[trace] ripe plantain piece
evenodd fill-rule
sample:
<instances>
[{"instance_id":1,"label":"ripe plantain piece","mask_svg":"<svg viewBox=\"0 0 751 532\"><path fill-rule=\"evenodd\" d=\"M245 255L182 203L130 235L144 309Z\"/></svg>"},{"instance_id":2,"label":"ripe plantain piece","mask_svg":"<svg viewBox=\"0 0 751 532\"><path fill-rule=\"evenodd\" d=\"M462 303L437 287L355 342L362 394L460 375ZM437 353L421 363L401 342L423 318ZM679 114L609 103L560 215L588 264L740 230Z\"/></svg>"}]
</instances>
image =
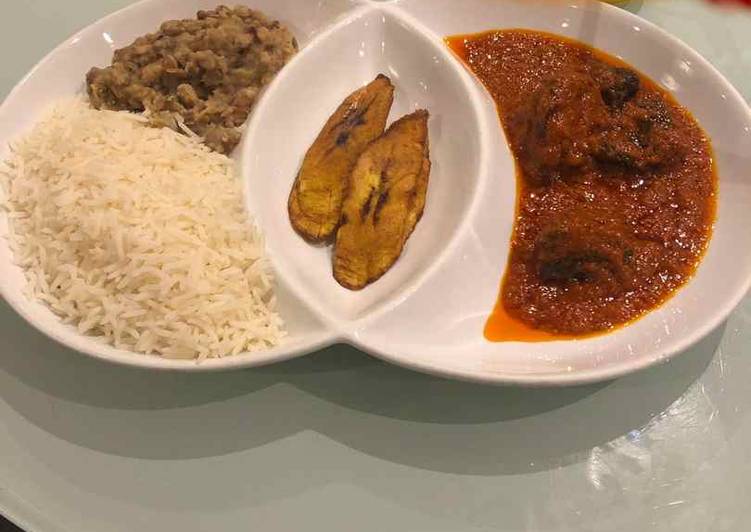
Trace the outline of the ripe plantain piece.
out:
<instances>
[{"instance_id":1,"label":"ripe plantain piece","mask_svg":"<svg viewBox=\"0 0 751 532\"><path fill-rule=\"evenodd\" d=\"M371 142L383 134L393 100L394 87L388 77L380 74L375 80L348 96L327 122L306 155L289 197L288 210L292 226L303 238L314 243L322 243L331 240L339 224L341 210L349 176L359 156Z\"/></svg>"},{"instance_id":2,"label":"ripe plantain piece","mask_svg":"<svg viewBox=\"0 0 751 532\"><path fill-rule=\"evenodd\" d=\"M378 279L390 269L402 253L405 244L423 214L431 165L429 157L428 123L429 113L423 109L395 121L383 136L372 143L360 157L350 177L348 194L344 201L341 224L337 234L333 261L334 277L343 286L352 290L359 290Z\"/></svg>"}]
</instances>

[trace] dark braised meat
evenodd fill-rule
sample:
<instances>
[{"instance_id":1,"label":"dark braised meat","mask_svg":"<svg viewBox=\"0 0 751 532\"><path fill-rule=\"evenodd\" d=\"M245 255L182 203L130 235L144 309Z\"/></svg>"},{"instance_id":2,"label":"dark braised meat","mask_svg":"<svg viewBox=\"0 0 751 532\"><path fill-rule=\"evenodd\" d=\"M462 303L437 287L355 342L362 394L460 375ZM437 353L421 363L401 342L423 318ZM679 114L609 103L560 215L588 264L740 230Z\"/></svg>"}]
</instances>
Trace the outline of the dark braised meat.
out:
<instances>
[{"instance_id":1,"label":"dark braised meat","mask_svg":"<svg viewBox=\"0 0 751 532\"><path fill-rule=\"evenodd\" d=\"M197 19L175 20L164 22L158 32L138 38L132 45L116 51L111 66L103 69L92 68L86 78L88 92L92 105L98 109L123 110L137 112L147 112L153 125L183 131L182 125L202 137L208 146L221 153L230 153L240 140L240 128L250 113L260 91L297 51L297 43L288 29L257 11L244 7L229 8L221 6L214 10L198 12Z\"/></svg>"},{"instance_id":2,"label":"dark braised meat","mask_svg":"<svg viewBox=\"0 0 751 532\"><path fill-rule=\"evenodd\" d=\"M545 186L557 179L587 181L600 177L618 177L628 179L647 179L654 170L675 163L682 155L682 143L671 126L670 118L662 98L654 92L641 92L639 76L629 69L616 67L592 59L568 71L565 76L556 75L544 80L537 91L513 114L514 126L520 133L516 151L526 179L534 186Z\"/></svg>"},{"instance_id":3,"label":"dark braised meat","mask_svg":"<svg viewBox=\"0 0 751 532\"><path fill-rule=\"evenodd\" d=\"M600 87L600 92L604 103L610 108L616 110L622 109L626 103L634 98L640 87L640 81L638 75L634 72L626 68L614 67L597 62L592 67L593 73Z\"/></svg>"},{"instance_id":4,"label":"dark braised meat","mask_svg":"<svg viewBox=\"0 0 751 532\"><path fill-rule=\"evenodd\" d=\"M580 175L591 165L588 141L593 132L605 130L609 121L608 110L603 103L599 87L588 71L584 69L573 70L564 77L552 77L544 81L538 90L523 102L522 106L513 113L511 127L518 132L515 151L524 171L524 176L533 186L544 186L559 178L569 178Z\"/></svg>"},{"instance_id":5,"label":"dark braised meat","mask_svg":"<svg viewBox=\"0 0 751 532\"><path fill-rule=\"evenodd\" d=\"M533 258L538 276L543 283L565 285L572 283L608 283L614 291L620 292L628 276L625 271L629 264L633 262L633 252L624 241L605 234L576 228L549 228L541 231L534 244Z\"/></svg>"}]
</instances>

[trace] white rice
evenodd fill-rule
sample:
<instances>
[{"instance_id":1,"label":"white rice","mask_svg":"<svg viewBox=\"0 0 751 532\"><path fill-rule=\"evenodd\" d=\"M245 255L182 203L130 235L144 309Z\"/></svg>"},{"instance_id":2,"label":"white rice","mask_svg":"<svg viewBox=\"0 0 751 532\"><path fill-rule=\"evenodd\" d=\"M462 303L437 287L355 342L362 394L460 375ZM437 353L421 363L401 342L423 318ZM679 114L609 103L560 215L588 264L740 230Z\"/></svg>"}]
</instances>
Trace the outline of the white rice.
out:
<instances>
[{"instance_id":1,"label":"white rice","mask_svg":"<svg viewBox=\"0 0 751 532\"><path fill-rule=\"evenodd\" d=\"M81 99L59 102L25 137L11 147L12 155L1 172L10 229L9 241L17 263L25 270L29 294L45 302L57 315L83 333L103 338L118 348L176 358L218 357L274 347L283 336L283 324L277 313L270 269L264 254L263 240L245 213L241 186L231 159L210 151L195 139L164 129L149 128L139 115L93 110Z\"/></svg>"}]
</instances>

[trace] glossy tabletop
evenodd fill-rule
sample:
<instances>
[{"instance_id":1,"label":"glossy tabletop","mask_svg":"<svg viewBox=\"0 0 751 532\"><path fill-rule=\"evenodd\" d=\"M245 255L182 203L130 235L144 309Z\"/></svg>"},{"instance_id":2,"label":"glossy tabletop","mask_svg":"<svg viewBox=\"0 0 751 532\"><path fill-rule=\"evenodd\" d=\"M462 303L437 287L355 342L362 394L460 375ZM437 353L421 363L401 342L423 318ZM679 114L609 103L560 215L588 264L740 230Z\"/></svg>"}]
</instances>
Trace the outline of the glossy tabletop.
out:
<instances>
[{"instance_id":1,"label":"glossy tabletop","mask_svg":"<svg viewBox=\"0 0 751 532\"><path fill-rule=\"evenodd\" d=\"M751 299L747 299L728 322L690 351L664 365L614 382L587 387L531 390L473 385L432 378L389 366L347 347L335 347L298 360L262 369L203 375L155 373L106 365L60 347L39 334L0 302L0 511L27 530L59 532L160 531L449 531L746 531L751 527ZM129 4L130 0L6 0L0 23L0 98L51 48L78 29L109 12ZM708 58L751 101L751 14L712 9L697 0L629 2L625 7L669 30Z\"/></svg>"}]
</instances>

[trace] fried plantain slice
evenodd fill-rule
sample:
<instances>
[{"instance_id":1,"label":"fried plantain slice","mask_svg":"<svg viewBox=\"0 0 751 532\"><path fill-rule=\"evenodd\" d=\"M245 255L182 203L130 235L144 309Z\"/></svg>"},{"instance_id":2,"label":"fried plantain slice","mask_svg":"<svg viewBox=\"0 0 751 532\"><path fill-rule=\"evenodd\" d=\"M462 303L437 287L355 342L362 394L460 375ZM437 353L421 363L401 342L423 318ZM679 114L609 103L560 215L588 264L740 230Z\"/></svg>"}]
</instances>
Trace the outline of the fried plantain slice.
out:
<instances>
[{"instance_id":1,"label":"fried plantain slice","mask_svg":"<svg viewBox=\"0 0 751 532\"><path fill-rule=\"evenodd\" d=\"M348 96L327 122L306 155L289 197L288 210L292 226L303 238L314 243L321 243L331 240L339 224L348 178L358 158L368 145L382 134L393 102L394 88L389 78L381 74L375 80Z\"/></svg>"},{"instance_id":2,"label":"fried plantain slice","mask_svg":"<svg viewBox=\"0 0 751 532\"><path fill-rule=\"evenodd\" d=\"M394 122L383 136L372 143L360 157L350 177L348 192L343 205L341 224L337 233L333 261L334 277L345 288L359 290L376 281L392 267L403 251L404 245L422 216L425 204L430 172L428 125L429 113L425 110L419 110Z\"/></svg>"}]
</instances>

